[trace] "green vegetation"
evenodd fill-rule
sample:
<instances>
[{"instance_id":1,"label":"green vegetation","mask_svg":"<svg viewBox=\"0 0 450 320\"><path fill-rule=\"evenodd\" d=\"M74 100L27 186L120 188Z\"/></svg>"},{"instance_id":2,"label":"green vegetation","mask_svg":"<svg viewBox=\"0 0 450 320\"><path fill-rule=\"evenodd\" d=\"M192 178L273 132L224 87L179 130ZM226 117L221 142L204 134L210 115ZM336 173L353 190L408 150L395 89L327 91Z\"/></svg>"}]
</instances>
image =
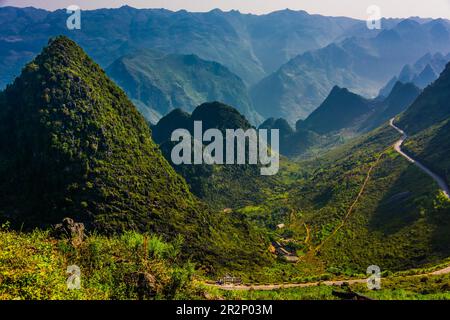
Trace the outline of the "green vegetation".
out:
<instances>
[{"instance_id":1,"label":"green vegetation","mask_svg":"<svg viewBox=\"0 0 450 320\"><path fill-rule=\"evenodd\" d=\"M337 298L332 295L333 287L329 286L322 286L318 285L304 288L292 288L269 290L227 291L213 288L214 289L208 288L208 295L214 299L218 299L220 298L232 300L336 300Z\"/></svg>"},{"instance_id":2,"label":"green vegetation","mask_svg":"<svg viewBox=\"0 0 450 320\"><path fill-rule=\"evenodd\" d=\"M450 275L445 275L422 276L412 277L406 277L386 278L382 279L381 286L382 286L381 290L368 290L366 284L357 284L351 286L352 290L363 294L373 299L380 300L450 300Z\"/></svg>"},{"instance_id":3,"label":"green vegetation","mask_svg":"<svg viewBox=\"0 0 450 320\"><path fill-rule=\"evenodd\" d=\"M321 284L306 287L288 288L269 290L259 290L227 291L209 287L204 288L207 292L209 298L217 299L221 298L235 300L335 300L340 298L333 295L333 291L345 291L350 290L375 300L450 300L450 275L435 275L436 276L400 277L394 277L382 278L381 286L381 290L368 290L366 284L353 284L346 286L329 286Z\"/></svg>"},{"instance_id":4,"label":"green vegetation","mask_svg":"<svg viewBox=\"0 0 450 320\"><path fill-rule=\"evenodd\" d=\"M437 80L427 87L411 106L400 118L398 125L410 135L417 133L434 125L441 123L449 118L450 114L450 107L448 102L450 98L450 94L448 89L450 86L450 64L447 64L445 69Z\"/></svg>"},{"instance_id":5,"label":"green vegetation","mask_svg":"<svg viewBox=\"0 0 450 320\"><path fill-rule=\"evenodd\" d=\"M182 175L190 185L192 192L212 207L221 211L228 208L237 208L252 204L256 205L264 201L268 192L276 191L282 192L283 188L273 176L260 176L260 169L258 165L209 165L205 164L197 165L183 165L173 165L176 171ZM232 107L219 102L212 102L199 105L191 115L179 110L174 110L160 120L152 129L155 141L160 144L161 150L167 161L171 162L171 153L173 146L177 143L171 142L171 134L175 129L182 128L186 129L193 135L194 121L201 121L203 130L214 128L221 130L225 135L225 129L248 129L252 127L245 117Z\"/></svg>"},{"instance_id":6,"label":"green vegetation","mask_svg":"<svg viewBox=\"0 0 450 320\"><path fill-rule=\"evenodd\" d=\"M307 159L318 155L322 156L331 149L343 144L353 138L377 128L406 109L420 93L420 89L410 83L406 84L397 82L387 98L367 99L351 92L345 88L334 87L323 103L304 120L297 120L294 132L285 119L268 118L259 128L280 129L280 153L286 156Z\"/></svg>"},{"instance_id":7,"label":"green vegetation","mask_svg":"<svg viewBox=\"0 0 450 320\"><path fill-rule=\"evenodd\" d=\"M17 224L25 223L24 227L56 223L66 216L71 216L105 231L112 232L130 229L159 231L168 235L178 233L179 229L176 225L188 223L190 216L202 216L202 206L189 192L187 184L174 171L161 155L156 145L152 141L147 124L122 91L109 80L101 69L71 40L61 37L52 41L37 58L25 67L20 77L4 91L0 117L1 174L5 177L1 184L1 216Z\"/></svg>"},{"instance_id":8,"label":"green vegetation","mask_svg":"<svg viewBox=\"0 0 450 320\"><path fill-rule=\"evenodd\" d=\"M148 124L125 95L75 43L62 36L50 42L40 55L25 67L21 75L0 96L0 222L11 222L11 230L4 226L0 231L0 299L176 299L180 298L281 299L333 299L332 288L323 285L270 291L224 292L204 285L203 281L230 274L241 278L244 283L316 282L365 277L367 265L379 265L387 279L382 291L368 292L360 285L352 285L351 289L377 298L436 299L448 298L448 275L413 278L399 271L430 268L447 261L450 254L450 203L432 179L401 157L391 146L400 138L396 131L385 125L323 154L323 147L340 144L345 140L331 134L323 139L308 129L307 122L300 122L295 131L282 119L266 121L264 128L281 128L284 141L308 151L309 159L295 161L282 157L280 175L273 177L260 176L258 165L220 166L173 166L169 165L171 148L170 133L175 128L185 128L192 132L193 121L203 121L203 129L248 129L252 126L237 110L219 102L201 104L190 114L176 109L152 127L154 142ZM448 66L442 77L426 90L400 119L400 123L413 133L406 147L443 176L449 176L449 118L444 91L448 88ZM71 217L87 226L87 238L80 242L57 239L47 229L65 217ZM83 279L82 290L72 291L66 289L66 267L73 264L81 267ZM420 108L438 110L424 126L414 124ZM350 103L355 119L360 116L359 104ZM312 138L303 144L293 141L302 137ZM344 95L361 102L357 96L345 91ZM345 130L348 122L335 122ZM431 98L426 105L423 96Z\"/></svg>"},{"instance_id":9,"label":"green vegetation","mask_svg":"<svg viewBox=\"0 0 450 320\"><path fill-rule=\"evenodd\" d=\"M268 260L266 239L243 221L220 212L213 212L192 195L184 179L177 174L161 154L156 144L152 141L148 125L126 96L84 52L72 41L64 37L58 37L51 42L36 59L25 67L20 77L0 95L0 172L3 178L0 184L0 220L11 222L14 228L28 230L34 227L45 227L59 222L65 217L70 217L85 224L88 230L96 230L104 234L113 234L131 230L155 233L170 241L181 235L184 239L182 255L202 262L208 272L215 273L221 268L233 267L241 269L264 263Z\"/></svg>"},{"instance_id":10,"label":"green vegetation","mask_svg":"<svg viewBox=\"0 0 450 320\"><path fill-rule=\"evenodd\" d=\"M0 300L23 299L29 300L42 299L96 299L186 299L195 298L198 294L192 284L192 277L194 273L194 265L181 259L181 240L177 240L172 243L164 243L159 236L132 232L126 232L119 236L109 237L97 235L92 235L76 246L69 239L57 240L49 237L48 232L36 230L30 233L23 233L7 230L4 225L0 230ZM66 271L69 265L77 265L80 269L81 288L69 290L67 286L68 275Z\"/></svg>"},{"instance_id":11,"label":"green vegetation","mask_svg":"<svg viewBox=\"0 0 450 320\"><path fill-rule=\"evenodd\" d=\"M431 85L425 89L423 93L411 106L406 112L399 117L398 125L410 136L405 144L406 150L419 159L449 182L450 178L450 106L450 96L449 92L450 84L450 63L446 68L438 79Z\"/></svg>"}]
</instances>

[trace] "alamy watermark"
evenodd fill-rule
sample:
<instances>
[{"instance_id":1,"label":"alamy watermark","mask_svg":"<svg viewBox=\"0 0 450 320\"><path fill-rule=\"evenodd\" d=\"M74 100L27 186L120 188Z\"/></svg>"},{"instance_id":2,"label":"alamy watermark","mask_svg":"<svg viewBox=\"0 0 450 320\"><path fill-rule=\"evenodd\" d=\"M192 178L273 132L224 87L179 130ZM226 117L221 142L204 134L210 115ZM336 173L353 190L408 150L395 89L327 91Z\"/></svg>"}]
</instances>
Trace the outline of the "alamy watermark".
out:
<instances>
[{"instance_id":1,"label":"alamy watermark","mask_svg":"<svg viewBox=\"0 0 450 320\"><path fill-rule=\"evenodd\" d=\"M68 274L68 277L66 282L68 290L81 289L81 272L80 268L76 265L72 265L67 267L66 274Z\"/></svg>"},{"instance_id":2,"label":"alamy watermark","mask_svg":"<svg viewBox=\"0 0 450 320\"><path fill-rule=\"evenodd\" d=\"M175 165L186 164L231 165L235 164L242 165L242 164L261 165L260 172L261 175L275 175L279 169L279 129L270 129L270 149L268 143L268 129L257 129L251 128L246 130L240 129L226 129L224 138L222 131L214 128L206 130L203 134L202 121L194 121L194 136L186 129L177 129L172 132L171 141L178 142L173 148L171 152L171 160ZM205 141L209 144L204 145Z\"/></svg>"},{"instance_id":3,"label":"alamy watermark","mask_svg":"<svg viewBox=\"0 0 450 320\"><path fill-rule=\"evenodd\" d=\"M372 5L367 8L367 14L369 15L366 21L367 28L371 30L377 30L381 29L381 17L382 19L381 12L381 8L376 5Z\"/></svg>"},{"instance_id":4,"label":"alamy watermark","mask_svg":"<svg viewBox=\"0 0 450 320\"><path fill-rule=\"evenodd\" d=\"M81 28L81 10L79 6L75 5L71 5L66 9L66 13L71 15L67 18L66 23L66 25L69 30L80 30Z\"/></svg>"},{"instance_id":5,"label":"alamy watermark","mask_svg":"<svg viewBox=\"0 0 450 320\"><path fill-rule=\"evenodd\" d=\"M367 274L371 276L367 279L367 288L370 290L377 290L381 289L381 270L379 266L375 265L372 265L367 268Z\"/></svg>"}]
</instances>

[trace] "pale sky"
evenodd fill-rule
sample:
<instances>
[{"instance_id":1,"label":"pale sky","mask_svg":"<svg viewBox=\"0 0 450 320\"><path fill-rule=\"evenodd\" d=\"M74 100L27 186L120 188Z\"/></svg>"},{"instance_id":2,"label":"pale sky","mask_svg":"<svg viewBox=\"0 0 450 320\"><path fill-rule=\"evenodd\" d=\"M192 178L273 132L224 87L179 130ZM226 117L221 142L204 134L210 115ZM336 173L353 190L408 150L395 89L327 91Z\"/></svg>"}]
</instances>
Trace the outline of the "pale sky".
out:
<instances>
[{"instance_id":1,"label":"pale sky","mask_svg":"<svg viewBox=\"0 0 450 320\"><path fill-rule=\"evenodd\" d=\"M382 16L387 17L405 17L416 16L436 18L440 17L450 19L450 0L128 0L130 1L122 0L0 0L0 5L6 5L22 7L25 6L31 6L53 10L67 7L70 5L78 5L81 9L110 8L119 7L126 4L138 8L164 8L175 11L182 9L195 12L208 11L215 8L219 8L225 11L234 9L246 13L254 13L259 14L266 13L287 8L294 10L305 10L311 13L316 13L333 16L346 16L363 19L367 18L366 10L371 5L376 5L380 7Z\"/></svg>"}]
</instances>

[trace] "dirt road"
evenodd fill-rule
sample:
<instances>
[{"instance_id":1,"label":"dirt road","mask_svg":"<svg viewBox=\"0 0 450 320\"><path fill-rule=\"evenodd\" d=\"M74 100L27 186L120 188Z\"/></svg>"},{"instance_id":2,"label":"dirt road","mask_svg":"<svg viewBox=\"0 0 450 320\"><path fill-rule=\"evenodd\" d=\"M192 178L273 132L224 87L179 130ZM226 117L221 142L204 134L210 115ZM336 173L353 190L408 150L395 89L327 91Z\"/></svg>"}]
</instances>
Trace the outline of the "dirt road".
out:
<instances>
[{"instance_id":1,"label":"dirt road","mask_svg":"<svg viewBox=\"0 0 450 320\"><path fill-rule=\"evenodd\" d=\"M339 286L345 283L352 284L363 283L367 283L367 277L363 279L337 280L309 282L307 283L300 283L278 284L273 284L265 285L267 284L243 285L229 285L209 284L205 285L216 287L224 290L261 290L266 291L271 290L291 288L298 288L316 286L320 284L330 286ZM422 274L403 276L404 278L430 276L448 274L450 273L450 266L431 272Z\"/></svg>"}]
</instances>

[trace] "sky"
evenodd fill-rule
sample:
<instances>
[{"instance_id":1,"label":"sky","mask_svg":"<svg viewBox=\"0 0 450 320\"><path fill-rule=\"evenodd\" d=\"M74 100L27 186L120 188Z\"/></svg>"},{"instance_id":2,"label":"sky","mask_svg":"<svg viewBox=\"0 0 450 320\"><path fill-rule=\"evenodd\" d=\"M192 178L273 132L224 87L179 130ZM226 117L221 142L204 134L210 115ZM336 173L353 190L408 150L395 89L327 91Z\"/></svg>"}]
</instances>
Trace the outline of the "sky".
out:
<instances>
[{"instance_id":1,"label":"sky","mask_svg":"<svg viewBox=\"0 0 450 320\"><path fill-rule=\"evenodd\" d=\"M345 16L362 19L366 19L368 15L366 11L369 6L376 5L380 8L382 17L404 17L417 16L435 18L445 18L450 19L450 0L131 0L127 1L123 0L0 0L0 5L7 5L20 7L29 6L51 10L66 8L70 5L78 5L81 9L112 8L128 5L138 8L164 8L175 11L182 9L198 12L207 11L217 8L227 11L234 9L246 13L262 14L287 8L294 10L305 10L310 13L315 13L332 16Z\"/></svg>"}]
</instances>

